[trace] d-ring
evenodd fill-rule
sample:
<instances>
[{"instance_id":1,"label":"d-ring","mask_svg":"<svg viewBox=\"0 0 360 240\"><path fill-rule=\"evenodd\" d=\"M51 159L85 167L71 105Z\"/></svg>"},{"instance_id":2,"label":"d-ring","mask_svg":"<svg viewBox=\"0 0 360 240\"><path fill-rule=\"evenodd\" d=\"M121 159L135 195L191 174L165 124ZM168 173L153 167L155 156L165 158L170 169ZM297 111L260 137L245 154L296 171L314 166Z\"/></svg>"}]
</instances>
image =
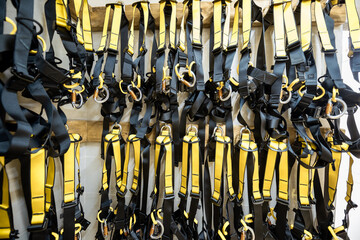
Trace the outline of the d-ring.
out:
<instances>
[{"instance_id":1,"label":"d-ring","mask_svg":"<svg viewBox=\"0 0 360 240\"><path fill-rule=\"evenodd\" d=\"M224 136L224 131L222 127L218 126L216 126L213 131L212 137L215 136L216 131L219 129L221 130L221 136Z\"/></svg>"},{"instance_id":2,"label":"d-ring","mask_svg":"<svg viewBox=\"0 0 360 240\"><path fill-rule=\"evenodd\" d=\"M251 135L251 133L250 129L246 126L245 126L241 128L240 131L240 136L242 136L243 132L246 131L250 134L248 135Z\"/></svg>"},{"instance_id":3,"label":"d-ring","mask_svg":"<svg viewBox=\"0 0 360 240\"><path fill-rule=\"evenodd\" d=\"M195 129L195 133L197 136L198 132L198 128L195 126L191 124L192 125L188 126L187 131L186 131L188 135L190 131L190 130Z\"/></svg>"},{"instance_id":4,"label":"d-ring","mask_svg":"<svg viewBox=\"0 0 360 240\"><path fill-rule=\"evenodd\" d=\"M109 98L109 96L110 94L108 89L104 84L100 90L99 86L98 85L94 93L93 97L94 101L98 103L102 103L106 102ZM99 90L100 92L101 90L105 91L106 96L102 99L99 100L98 98L99 94Z\"/></svg>"},{"instance_id":5,"label":"d-ring","mask_svg":"<svg viewBox=\"0 0 360 240\"><path fill-rule=\"evenodd\" d=\"M167 124L166 124L162 126L160 130L160 132L163 132L164 129L168 129L169 131L169 136L171 134L171 130L172 130L170 126Z\"/></svg>"},{"instance_id":6,"label":"d-ring","mask_svg":"<svg viewBox=\"0 0 360 240\"><path fill-rule=\"evenodd\" d=\"M292 92L287 90L287 88L283 88L280 93L280 103L283 104L288 104L290 101L292 97ZM286 100L282 100L283 94L285 92L289 93L288 94L288 96Z\"/></svg>"},{"instance_id":7,"label":"d-ring","mask_svg":"<svg viewBox=\"0 0 360 240\"><path fill-rule=\"evenodd\" d=\"M224 102L225 101L226 101L230 98L232 93L232 88L230 84L229 87L229 91L228 95L224 98L222 94L222 89L219 90L219 99Z\"/></svg>"},{"instance_id":8,"label":"d-ring","mask_svg":"<svg viewBox=\"0 0 360 240\"><path fill-rule=\"evenodd\" d=\"M331 97L328 101L326 109L326 117L330 119L335 120L341 118L347 111L347 104L340 98L335 98L337 102L339 102L343 107L342 111L337 115L331 115L332 111L332 107L333 105Z\"/></svg>"},{"instance_id":9,"label":"d-ring","mask_svg":"<svg viewBox=\"0 0 360 240\"><path fill-rule=\"evenodd\" d=\"M117 122L115 122L111 127L110 132L112 132L112 131L115 127L118 128L120 133L122 132L122 128L121 124L120 124Z\"/></svg>"}]
</instances>

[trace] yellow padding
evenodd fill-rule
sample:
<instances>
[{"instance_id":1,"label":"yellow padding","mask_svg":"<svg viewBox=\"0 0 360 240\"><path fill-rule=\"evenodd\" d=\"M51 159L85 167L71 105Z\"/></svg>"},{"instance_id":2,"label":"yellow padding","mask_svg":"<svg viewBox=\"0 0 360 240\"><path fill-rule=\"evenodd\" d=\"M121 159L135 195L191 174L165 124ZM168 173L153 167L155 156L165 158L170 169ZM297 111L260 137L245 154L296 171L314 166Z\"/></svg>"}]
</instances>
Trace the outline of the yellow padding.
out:
<instances>
[{"instance_id":1,"label":"yellow padding","mask_svg":"<svg viewBox=\"0 0 360 240\"><path fill-rule=\"evenodd\" d=\"M131 145L132 142L134 154L134 159L135 165L134 163L133 178L133 182L131 188L134 192L135 191L138 189L138 184L139 184L138 180L140 175L140 163L141 145L140 138L137 138L135 134L133 134L129 136L128 144L129 142L129 140Z\"/></svg>"},{"instance_id":2,"label":"yellow padding","mask_svg":"<svg viewBox=\"0 0 360 240\"><path fill-rule=\"evenodd\" d=\"M274 7L273 5L274 15L274 26L275 38L275 42L276 56L279 57L284 57L286 56L285 45L285 36L284 19L283 4L275 4L275 0L274 3Z\"/></svg>"},{"instance_id":3,"label":"yellow padding","mask_svg":"<svg viewBox=\"0 0 360 240\"><path fill-rule=\"evenodd\" d=\"M222 1L220 0L216 0L218 1L214 1L213 6L213 20L214 30L214 34L213 39L214 37L214 43L213 50L218 49L221 47L222 41L222 19L221 21L222 15Z\"/></svg>"},{"instance_id":4,"label":"yellow padding","mask_svg":"<svg viewBox=\"0 0 360 240\"><path fill-rule=\"evenodd\" d=\"M66 9L67 7L67 1L60 0L56 0L56 25L60 27L67 28L65 29L70 30L70 26L67 24L67 20L68 18Z\"/></svg>"},{"instance_id":5,"label":"yellow padding","mask_svg":"<svg viewBox=\"0 0 360 240\"><path fill-rule=\"evenodd\" d=\"M107 36L109 20L111 8L111 5L107 5L106 8L104 23L103 28L102 35L99 48L98 49L99 52L101 52L105 50L105 48L107 40Z\"/></svg>"},{"instance_id":6,"label":"yellow padding","mask_svg":"<svg viewBox=\"0 0 360 240\"><path fill-rule=\"evenodd\" d=\"M299 41L298 35L297 32L297 28L292 7L291 1L285 4L284 10L284 14L285 22L284 20L286 31L286 33L288 44L289 45Z\"/></svg>"},{"instance_id":7,"label":"yellow padding","mask_svg":"<svg viewBox=\"0 0 360 240\"><path fill-rule=\"evenodd\" d=\"M309 49L311 43L312 33L312 23L311 4L311 0L302 0L301 3L301 13L300 17L301 27L300 29L301 33L301 40L302 50L305 51Z\"/></svg>"},{"instance_id":8,"label":"yellow padding","mask_svg":"<svg viewBox=\"0 0 360 240\"><path fill-rule=\"evenodd\" d=\"M119 36L120 27L122 16L122 5L114 5L114 10L112 22L110 40L109 45L109 49L116 51L118 50L118 46Z\"/></svg>"},{"instance_id":9,"label":"yellow padding","mask_svg":"<svg viewBox=\"0 0 360 240\"><path fill-rule=\"evenodd\" d=\"M233 24L231 37L230 41L229 46L236 46L236 48L238 44L238 40L239 22L239 1L236 1L234 6L235 10L234 19Z\"/></svg>"},{"instance_id":10,"label":"yellow padding","mask_svg":"<svg viewBox=\"0 0 360 240\"><path fill-rule=\"evenodd\" d=\"M92 38L91 24L89 8L88 4L88 0L83 0L83 8L82 15L83 13L82 20L82 28L83 32L84 48L88 51L93 51Z\"/></svg>"},{"instance_id":11,"label":"yellow padding","mask_svg":"<svg viewBox=\"0 0 360 240\"><path fill-rule=\"evenodd\" d=\"M185 51L186 47L186 34L185 27L186 23L185 14L187 7L188 2L186 1L183 3L182 18L180 26L179 44L179 49L182 49L180 50Z\"/></svg>"},{"instance_id":12,"label":"yellow padding","mask_svg":"<svg viewBox=\"0 0 360 240\"><path fill-rule=\"evenodd\" d=\"M298 187L300 204L303 205L308 205L310 204L309 200L310 184L310 170L304 167L299 164L299 166ZM300 162L301 161L305 164L310 165L311 157L309 153L306 158L300 158ZM303 150L306 147L310 148L310 146L306 145L306 144L303 140L302 145ZM304 153L302 149L301 154Z\"/></svg>"},{"instance_id":13,"label":"yellow padding","mask_svg":"<svg viewBox=\"0 0 360 240\"><path fill-rule=\"evenodd\" d=\"M275 139L270 139L268 154L267 156L265 172L263 186L263 196L267 198L271 198L271 188L275 167L276 160L278 152L281 154L280 159L278 171L279 171L279 179L278 194L278 198L288 201L288 157L287 146L285 143L276 141Z\"/></svg>"},{"instance_id":14,"label":"yellow padding","mask_svg":"<svg viewBox=\"0 0 360 240\"><path fill-rule=\"evenodd\" d=\"M335 49L334 48L331 43L330 37L328 31L325 21L323 10L321 4L321 0L316 0L315 3L315 15L317 26L317 27L320 37L323 49L326 51L330 51Z\"/></svg>"},{"instance_id":15,"label":"yellow padding","mask_svg":"<svg viewBox=\"0 0 360 240\"><path fill-rule=\"evenodd\" d=\"M354 47L354 49L360 49L360 27L359 18L356 7L355 0L346 0L345 3L349 27L351 39L351 41Z\"/></svg>"},{"instance_id":16,"label":"yellow padding","mask_svg":"<svg viewBox=\"0 0 360 240\"><path fill-rule=\"evenodd\" d=\"M36 153L32 153L30 159L30 172L31 204L32 208L31 225L39 225L43 224L45 215L45 156L45 150L43 149L37 150L39 149L31 149L32 152L38 151Z\"/></svg>"},{"instance_id":17,"label":"yellow padding","mask_svg":"<svg viewBox=\"0 0 360 240\"><path fill-rule=\"evenodd\" d=\"M51 157L49 157L47 171L47 177L45 187L46 205L45 207L46 211L47 212L48 212L51 206L52 198L52 194L51 194L54 183L55 173L55 163L53 158Z\"/></svg>"},{"instance_id":18,"label":"yellow padding","mask_svg":"<svg viewBox=\"0 0 360 240\"><path fill-rule=\"evenodd\" d=\"M6 239L10 237L11 229L9 216L8 212L9 208L9 182L5 167L5 157L1 156L0 157L1 170L3 173L2 186L2 197L0 207L0 239Z\"/></svg>"},{"instance_id":19,"label":"yellow padding","mask_svg":"<svg viewBox=\"0 0 360 240\"><path fill-rule=\"evenodd\" d=\"M243 49L247 48L250 42L251 26L251 7L252 9L251 2L253 1L249 0L243 0L242 10L243 10L242 18L243 24L243 28L242 32L243 36L243 45L242 49Z\"/></svg>"},{"instance_id":20,"label":"yellow padding","mask_svg":"<svg viewBox=\"0 0 360 240\"><path fill-rule=\"evenodd\" d=\"M201 44L201 35L200 31L201 23L201 16L200 18L201 11L200 0L193 0L192 3L192 24L193 22L192 31L192 43L195 44Z\"/></svg>"},{"instance_id":21,"label":"yellow padding","mask_svg":"<svg viewBox=\"0 0 360 240\"><path fill-rule=\"evenodd\" d=\"M162 49L166 47L166 28L165 15L165 11L166 1L162 1L161 3L160 1L160 15L159 32L159 40L158 49Z\"/></svg>"}]
</instances>

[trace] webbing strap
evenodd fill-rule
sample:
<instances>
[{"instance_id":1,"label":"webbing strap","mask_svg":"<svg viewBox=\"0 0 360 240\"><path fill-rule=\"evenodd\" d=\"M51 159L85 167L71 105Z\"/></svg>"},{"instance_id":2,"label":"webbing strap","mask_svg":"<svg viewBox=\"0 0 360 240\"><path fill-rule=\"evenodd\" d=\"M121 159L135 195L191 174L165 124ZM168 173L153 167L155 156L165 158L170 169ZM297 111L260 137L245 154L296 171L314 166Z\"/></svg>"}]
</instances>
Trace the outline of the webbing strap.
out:
<instances>
[{"instance_id":1,"label":"webbing strap","mask_svg":"<svg viewBox=\"0 0 360 240\"><path fill-rule=\"evenodd\" d=\"M214 180L214 190L212 196L212 200L218 204L220 204L221 198L221 194L222 176L223 170L224 158L226 158L227 179L228 189L229 194L232 198L235 194L232 181L232 173L231 150L231 140L228 136L223 136L222 137L218 130L215 134L216 147L215 150L215 157Z\"/></svg>"},{"instance_id":2,"label":"webbing strap","mask_svg":"<svg viewBox=\"0 0 360 240\"><path fill-rule=\"evenodd\" d=\"M232 32L229 44L229 47L236 47L238 46L238 42L239 22L239 1L236 1L234 6L235 10L234 19L232 28ZM229 15L231 14L227 14L227 16ZM243 25L244 27L244 22Z\"/></svg>"},{"instance_id":3,"label":"webbing strap","mask_svg":"<svg viewBox=\"0 0 360 240\"><path fill-rule=\"evenodd\" d=\"M137 138L135 134L133 134L128 137L126 148L126 149L125 163L129 160L126 160L126 159L130 159L130 149L131 145L133 146L134 160L133 179L131 189L133 193L136 193L138 189L139 183L138 181L140 176L140 165L141 157L140 159L141 149L141 145L140 138Z\"/></svg>"},{"instance_id":4,"label":"webbing strap","mask_svg":"<svg viewBox=\"0 0 360 240\"><path fill-rule=\"evenodd\" d=\"M299 164L298 169L299 167L298 176L298 198L301 205L305 205L306 206L310 205L309 196L311 188L310 184L311 184L310 176L311 172L310 173L311 170L306 168ZM311 154L307 154L305 158L300 158L300 161L307 165L310 165L311 159ZM303 141L302 143L302 147L301 154L303 154L303 149L307 147L309 152L310 150L311 152L311 147L309 146Z\"/></svg>"},{"instance_id":5,"label":"webbing strap","mask_svg":"<svg viewBox=\"0 0 360 240\"><path fill-rule=\"evenodd\" d=\"M351 40L354 49L360 49L360 22L356 6L355 1L356 0L346 0L345 3L349 27Z\"/></svg>"},{"instance_id":6,"label":"webbing strap","mask_svg":"<svg viewBox=\"0 0 360 240\"><path fill-rule=\"evenodd\" d=\"M285 22L284 20L286 31L286 33L288 45L294 44L295 43L299 41L298 35L297 32L297 28L293 12L292 8L292 4L291 1L285 3L284 12L284 16Z\"/></svg>"},{"instance_id":7,"label":"webbing strap","mask_svg":"<svg viewBox=\"0 0 360 240\"><path fill-rule=\"evenodd\" d=\"M238 200L242 201L243 194L244 188L244 180L246 167L248 159L248 156L251 152L253 155L253 160L251 159L249 161L254 161L253 165L252 182L252 195L255 201L261 199L262 197L260 192L259 183L259 166L258 153L257 144L253 141L250 138L250 134L248 133L243 133L241 137L240 151L239 156L239 192L237 196Z\"/></svg>"},{"instance_id":8,"label":"webbing strap","mask_svg":"<svg viewBox=\"0 0 360 240\"><path fill-rule=\"evenodd\" d=\"M213 16L214 34L213 39L214 37L213 51L215 51L219 49L222 45L222 1L220 0L216 0L213 4L214 11Z\"/></svg>"},{"instance_id":9,"label":"webbing strap","mask_svg":"<svg viewBox=\"0 0 360 240\"><path fill-rule=\"evenodd\" d=\"M159 164L160 158L160 152L162 147L166 148L164 152L165 156L165 197L174 195L173 182L173 170L172 147L170 133L168 130L163 130L160 135L156 138L155 157L155 171L156 175L157 175L158 171ZM156 194L159 186L154 185L154 193ZM156 178L159 177L159 176L155 176Z\"/></svg>"},{"instance_id":10,"label":"webbing strap","mask_svg":"<svg viewBox=\"0 0 360 240\"><path fill-rule=\"evenodd\" d=\"M45 156L45 149L31 149L32 152L38 151L36 153L32 153L30 159L30 177L31 199L32 214L31 217L31 225L42 225L44 221L45 217Z\"/></svg>"},{"instance_id":11,"label":"webbing strap","mask_svg":"<svg viewBox=\"0 0 360 240\"><path fill-rule=\"evenodd\" d=\"M66 9L67 9L67 1L60 0L56 0L56 25L68 29L66 30L70 30L70 26L68 25L68 21L69 17L68 17ZM77 2L76 0L75 2Z\"/></svg>"},{"instance_id":12,"label":"webbing strap","mask_svg":"<svg viewBox=\"0 0 360 240\"><path fill-rule=\"evenodd\" d=\"M271 198L271 186L275 169L275 165L277 160L277 154L281 152L280 160L278 166L279 166L277 170L279 175L278 192L278 199L288 201L288 157L287 146L285 143L276 141L276 140L271 138L269 144L269 148L266 162L266 166L265 170L263 188L263 194L264 198Z\"/></svg>"},{"instance_id":13,"label":"webbing strap","mask_svg":"<svg viewBox=\"0 0 360 240\"><path fill-rule=\"evenodd\" d=\"M187 7L188 2L187 0L183 2L182 17L180 27L179 44L179 49L180 49L184 52L186 48L186 33L185 29L186 23L185 14Z\"/></svg>"},{"instance_id":14,"label":"webbing strap","mask_svg":"<svg viewBox=\"0 0 360 240\"><path fill-rule=\"evenodd\" d=\"M192 3L192 21L193 25L192 32L192 43L196 45L200 45L202 44L201 37L201 5L201 0L193 0Z\"/></svg>"},{"instance_id":15,"label":"webbing strap","mask_svg":"<svg viewBox=\"0 0 360 240\"><path fill-rule=\"evenodd\" d=\"M80 149L80 135L78 134L71 134L69 135L71 142L70 146L68 150L64 155L64 203L69 203L74 201L75 199L75 161L79 161Z\"/></svg>"},{"instance_id":16,"label":"webbing strap","mask_svg":"<svg viewBox=\"0 0 360 240\"><path fill-rule=\"evenodd\" d=\"M0 209L0 239L6 239L10 238L10 236L12 229L10 217L9 213L10 207L10 202L9 185L9 181L5 167L5 158L4 156L0 156L0 160L2 177L1 196L2 196L1 200Z\"/></svg>"},{"instance_id":17,"label":"webbing strap","mask_svg":"<svg viewBox=\"0 0 360 240\"><path fill-rule=\"evenodd\" d=\"M334 51L335 49L331 42L328 30L326 24L322 7L321 2L320 0L316 0L315 3L315 15L317 27L321 41L323 49L326 51Z\"/></svg>"},{"instance_id":18,"label":"webbing strap","mask_svg":"<svg viewBox=\"0 0 360 240\"><path fill-rule=\"evenodd\" d=\"M93 51L92 39L91 22L89 9L88 0L83 0L82 13L82 23L83 39L84 43L83 44L86 51Z\"/></svg>"},{"instance_id":19,"label":"webbing strap","mask_svg":"<svg viewBox=\"0 0 360 240\"><path fill-rule=\"evenodd\" d=\"M301 33L301 41L302 49L304 52L308 50L310 48L312 35L312 23L311 4L312 0L302 0L301 3L301 13L300 17L301 27L300 29Z\"/></svg>"},{"instance_id":20,"label":"webbing strap","mask_svg":"<svg viewBox=\"0 0 360 240\"><path fill-rule=\"evenodd\" d=\"M112 9L112 4L111 6L110 4L106 6L106 10L105 14L104 23L103 27L102 34L100 42L100 45L97 51L99 52L103 52L105 49L107 41L108 33L107 35L108 31L109 22L111 7Z\"/></svg>"},{"instance_id":21,"label":"webbing strap","mask_svg":"<svg viewBox=\"0 0 360 240\"><path fill-rule=\"evenodd\" d=\"M274 20L275 43L276 55L276 57L286 57L285 44L285 36L284 17L283 6L283 2L282 0L278 0L273 2Z\"/></svg>"},{"instance_id":22,"label":"webbing strap","mask_svg":"<svg viewBox=\"0 0 360 240\"><path fill-rule=\"evenodd\" d=\"M109 46L108 48L116 53L118 50L119 35L121 22L122 17L123 7L121 4L114 4L114 9L112 21L110 39ZM104 27L105 29L105 24Z\"/></svg>"},{"instance_id":23,"label":"webbing strap","mask_svg":"<svg viewBox=\"0 0 360 240\"><path fill-rule=\"evenodd\" d=\"M45 189L46 203L46 207L45 205L46 212L49 212L49 210L52 204L52 190L54 185L55 173L55 164L54 159L53 157L49 157L48 163L46 180Z\"/></svg>"},{"instance_id":24,"label":"webbing strap","mask_svg":"<svg viewBox=\"0 0 360 240\"><path fill-rule=\"evenodd\" d=\"M106 157L109 153L109 144L111 144L113 156L114 156L115 165L115 169L116 185L119 190L122 185L122 163L121 159L120 142L120 136L119 138L120 131L117 129L113 129L110 133L105 136L104 146L105 154ZM105 157L104 166L103 164L102 181L102 186L103 190L107 190L109 188L109 184L107 168L106 161L107 158ZM125 186L126 188L126 183Z\"/></svg>"},{"instance_id":25,"label":"webbing strap","mask_svg":"<svg viewBox=\"0 0 360 240\"><path fill-rule=\"evenodd\" d=\"M252 0L243 0L242 3L242 12L243 10L242 19L243 24L242 27L243 45L242 49L244 49L248 48L250 43L251 25L252 23L251 18ZM235 21L233 22L237 22L239 21Z\"/></svg>"},{"instance_id":26,"label":"webbing strap","mask_svg":"<svg viewBox=\"0 0 360 240\"><path fill-rule=\"evenodd\" d=\"M191 193L198 195L200 192L200 146L199 144L200 140L198 136L197 137L195 132L189 132L183 139L182 165L181 178L181 183L180 192L182 196L187 196L188 175L189 169L188 165L189 165L189 155L191 149L191 175L192 184ZM191 148L190 150L189 144Z\"/></svg>"}]
</instances>

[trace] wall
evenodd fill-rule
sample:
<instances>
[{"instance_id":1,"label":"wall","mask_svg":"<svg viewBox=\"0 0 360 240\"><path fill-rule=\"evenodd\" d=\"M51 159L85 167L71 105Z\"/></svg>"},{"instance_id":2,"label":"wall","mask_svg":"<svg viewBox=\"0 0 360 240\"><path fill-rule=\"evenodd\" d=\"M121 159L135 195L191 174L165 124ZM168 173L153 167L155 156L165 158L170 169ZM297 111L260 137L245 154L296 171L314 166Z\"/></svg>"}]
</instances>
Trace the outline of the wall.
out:
<instances>
[{"instance_id":1,"label":"wall","mask_svg":"<svg viewBox=\"0 0 360 240\"><path fill-rule=\"evenodd\" d=\"M98 192L101 186L101 172L103 160L100 157L100 143L90 142L81 144L81 183L85 188L85 192L81 199L84 209L86 218L92 222L91 226L83 235L83 239L93 239L97 230L96 214L100 204L100 197ZM20 231L20 239L26 239L27 233L28 220L22 192L20 176L20 165L18 161L14 161L6 166L10 179L10 188L14 214L15 228ZM337 44L339 62L341 65L344 82L358 90L359 86L353 79L349 67L348 59L346 55L348 50L347 43L348 31L343 31L343 27L341 26L335 29ZM97 121L102 120L100 113L100 105L90 99L81 110L75 110L70 106L65 106L64 109L69 119L76 120L92 120ZM335 212L336 226L339 226L343 217L343 210L346 206L344 200L346 188L346 183L348 164L348 156L344 154L340 173L336 204L337 208ZM321 53L320 43L316 31L316 27L313 30L313 42L319 76L325 73L324 63L324 58ZM62 211L61 207L62 197L62 187L61 166L57 160L57 174L55 182L55 194L58 216ZM354 188L353 199L360 199L360 165L359 161L355 161L353 168L354 182ZM205 79L208 79L208 60L207 58L209 50L209 29L204 29L203 37L204 51L203 63ZM351 210L350 217L352 224L349 230L350 237L354 238L360 235L360 230L355 227L355 223L360 221L360 209ZM45 0L35 0L35 19L42 23L46 30L45 18L43 11ZM273 63L273 46L272 31L268 31L266 35L267 43L267 57L268 63ZM58 36L55 36L54 43L56 55L62 59L66 59L66 55ZM253 46L257 46L259 39L261 29L257 28L253 30L251 42ZM26 99L22 99L23 106L39 111L32 101ZM100 32L93 33L95 50L99 45L100 39ZM180 178L179 169L176 169L175 191L179 191L179 186ZM15 11L8 0L8 16L14 19ZM104 5L106 1L89 0L89 4L93 6ZM152 190L153 182L151 181L154 174L150 172L149 192ZM126 112L122 121L126 122L129 118L129 111ZM295 195L294 180L291 184L291 193ZM238 95L233 93L233 104L238 100ZM342 127L346 130L346 115L342 123ZM146 43L150 46L152 37L148 37ZM233 70L235 75L237 61L234 61ZM45 39L47 43L49 38L44 32L42 35ZM110 197L116 202L116 198L114 194ZM248 204L246 200L243 205L247 208ZM256 56L256 49L254 49L253 56ZM133 166L132 162L130 165L130 173ZM132 182L132 175L127 181ZM125 1L129 4L136 1ZM115 186L113 178L111 186ZM127 198L129 202L130 195L128 193ZM234 124L239 124L236 119ZM66 67L66 61L62 64ZM272 205L276 204L272 201ZM237 59L238 55L234 57ZM250 113L248 117L251 118Z\"/></svg>"}]
</instances>

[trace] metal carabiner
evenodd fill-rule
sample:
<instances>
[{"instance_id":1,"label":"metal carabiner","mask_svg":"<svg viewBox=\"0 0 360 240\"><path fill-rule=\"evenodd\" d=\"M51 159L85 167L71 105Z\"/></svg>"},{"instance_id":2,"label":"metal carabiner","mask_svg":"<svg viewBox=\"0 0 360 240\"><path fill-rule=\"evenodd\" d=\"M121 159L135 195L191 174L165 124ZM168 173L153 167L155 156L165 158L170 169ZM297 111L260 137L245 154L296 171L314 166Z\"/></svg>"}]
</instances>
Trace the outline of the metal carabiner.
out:
<instances>
[{"instance_id":1,"label":"metal carabiner","mask_svg":"<svg viewBox=\"0 0 360 240\"><path fill-rule=\"evenodd\" d=\"M327 102L325 113L327 118L330 119L335 120L341 118L347 111L347 104L343 100L339 98L335 98L336 100L336 102L340 103L343 107L342 111L337 115L331 115L331 114L333 110L333 103L332 98L329 98L328 103Z\"/></svg>"},{"instance_id":2,"label":"metal carabiner","mask_svg":"<svg viewBox=\"0 0 360 240\"><path fill-rule=\"evenodd\" d=\"M228 100L231 96L232 92L232 88L230 84L229 86L229 91L227 96L225 97L224 98L222 92L223 86L222 88L218 90L219 96L220 101L224 101L223 102Z\"/></svg>"},{"instance_id":3,"label":"metal carabiner","mask_svg":"<svg viewBox=\"0 0 360 240\"><path fill-rule=\"evenodd\" d=\"M140 89L136 86L133 86L129 84L127 87L128 92L133 99L134 101L138 102L142 100L142 93ZM135 89L138 91L139 95L138 97L137 94L132 90Z\"/></svg>"},{"instance_id":4,"label":"metal carabiner","mask_svg":"<svg viewBox=\"0 0 360 240\"><path fill-rule=\"evenodd\" d=\"M83 105L84 104L83 97L81 94L82 93L79 93L74 90L72 90L72 92L71 103L73 108L80 109ZM80 97L80 103L77 105L76 106L77 98L78 94Z\"/></svg>"},{"instance_id":5,"label":"metal carabiner","mask_svg":"<svg viewBox=\"0 0 360 240\"><path fill-rule=\"evenodd\" d=\"M192 71L190 67L187 69L180 69L180 72L179 69L179 65L178 63L175 67L175 72L177 76L179 81L181 82L186 86L190 88L194 87L196 83L196 76L194 72ZM187 73L189 77L193 78L193 81L191 83L187 81L184 78L184 74ZM192 66L193 63L189 65Z\"/></svg>"},{"instance_id":6,"label":"metal carabiner","mask_svg":"<svg viewBox=\"0 0 360 240\"><path fill-rule=\"evenodd\" d=\"M101 88L100 89L98 85L95 91L93 97L94 101L98 103L102 103L106 102L109 98L110 94L109 90L105 85ZM102 95L104 94L102 93L105 93L105 97L103 97L103 98L99 100L98 98L99 94Z\"/></svg>"},{"instance_id":7,"label":"metal carabiner","mask_svg":"<svg viewBox=\"0 0 360 240\"><path fill-rule=\"evenodd\" d=\"M150 238L153 239L160 239L163 235L164 231L164 227L161 221L160 220L156 220L156 224L153 223L152 225L149 234L150 232Z\"/></svg>"}]
</instances>

